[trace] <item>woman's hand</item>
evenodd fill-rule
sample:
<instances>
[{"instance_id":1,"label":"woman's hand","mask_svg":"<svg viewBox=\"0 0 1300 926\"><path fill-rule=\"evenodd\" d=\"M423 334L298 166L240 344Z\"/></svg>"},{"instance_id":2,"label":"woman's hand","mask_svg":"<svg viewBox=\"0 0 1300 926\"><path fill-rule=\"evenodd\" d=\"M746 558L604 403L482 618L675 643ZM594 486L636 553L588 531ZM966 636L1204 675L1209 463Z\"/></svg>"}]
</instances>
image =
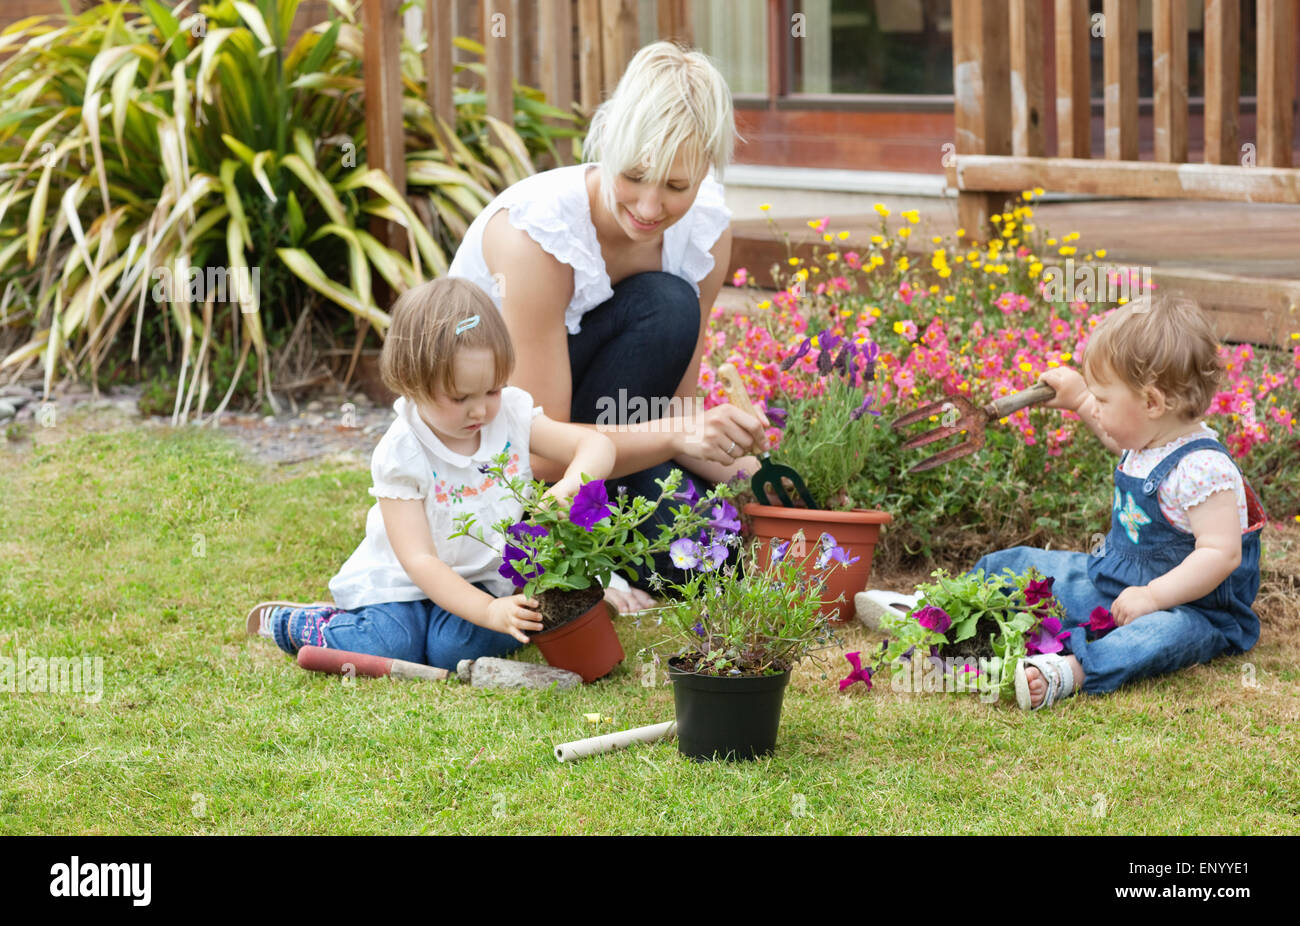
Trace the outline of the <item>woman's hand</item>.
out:
<instances>
[{"instance_id":1,"label":"woman's hand","mask_svg":"<svg viewBox=\"0 0 1300 926\"><path fill-rule=\"evenodd\" d=\"M1039 382L1047 384L1055 390L1057 396L1043 404L1050 408L1056 408L1077 412L1085 398L1089 395L1087 384L1081 375L1073 368L1059 367L1044 371L1039 378Z\"/></svg>"},{"instance_id":2,"label":"woman's hand","mask_svg":"<svg viewBox=\"0 0 1300 926\"><path fill-rule=\"evenodd\" d=\"M761 452L767 449L766 427L770 424L729 404L723 404L710 409L687 424L680 438L678 453L728 466L752 452Z\"/></svg>"},{"instance_id":3,"label":"woman's hand","mask_svg":"<svg viewBox=\"0 0 1300 926\"><path fill-rule=\"evenodd\" d=\"M621 614L635 613L646 610L655 606L655 599L643 590L633 588L623 591L607 588L604 593L604 600L610 604Z\"/></svg>"},{"instance_id":4,"label":"woman's hand","mask_svg":"<svg viewBox=\"0 0 1300 926\"><path fill-rule=\"evenodd\" d=\"M1158 605L1153 594L1147 586L1132 586L1124 590L1113 602L1110 609L1117 626L1125 625L1142 616L1161 610Z\"/></svg>"},{"instance_id":5,"label":"woman's hand","mask_svg":"<svg viewBox=\"0 0 1300 926\"><path fill-rule=\"evenodd\" d=\"M485 626L498 632L508 634L525 644L530 642L524 631L538 632L544 628L535 609L539 606L538 600L527 598L521 594L496 598L487 605L487 618Z\"/></svg>"}]
</instances>

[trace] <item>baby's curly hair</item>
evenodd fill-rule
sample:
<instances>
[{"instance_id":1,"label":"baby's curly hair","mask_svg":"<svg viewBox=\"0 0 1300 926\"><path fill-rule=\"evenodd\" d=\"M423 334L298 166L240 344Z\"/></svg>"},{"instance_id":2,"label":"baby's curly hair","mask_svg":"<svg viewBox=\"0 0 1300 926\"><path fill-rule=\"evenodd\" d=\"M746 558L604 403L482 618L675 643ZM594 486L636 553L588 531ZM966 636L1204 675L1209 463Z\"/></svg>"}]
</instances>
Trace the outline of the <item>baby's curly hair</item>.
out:
<instances>
[{"instance_id":1,"label":"baby's curly hair","mask_svg":"<svg viewBox=\"0 0 1300 926\"><path fill-rule=\"evenodd\" d=\"M1219 340L1207 317L1192 299L1161 294L1147 299L1140 298L1119 307L1104 318L1091 333L1083 357L1083 371L1092 380L1106 382L1120 381L1138 393L1147 387L1155 387L1164 394L1168 403L1182 417L1190 421L1203 417L1226 378L1218 353Z\"/></svg>"},{"instance_id":2,"label":"baby's curly hair","mask_svg":"<svg viewBox=\"0 0 1300 926\"><path fill-rule=\"evenodd\" d=\"M513 370L516 358L505 322L490 297L476 283L460 278L444 277L410 288L397 299L391 311L391 321L380 356L379 371L384 385L393 392L419 402L432 402L441 394L450 394L454 389L452 360L457 349L487 347L494 357L496 386L504 386ZM468 325L476 315L478 321Z\"/></svg>"}]
</instances>

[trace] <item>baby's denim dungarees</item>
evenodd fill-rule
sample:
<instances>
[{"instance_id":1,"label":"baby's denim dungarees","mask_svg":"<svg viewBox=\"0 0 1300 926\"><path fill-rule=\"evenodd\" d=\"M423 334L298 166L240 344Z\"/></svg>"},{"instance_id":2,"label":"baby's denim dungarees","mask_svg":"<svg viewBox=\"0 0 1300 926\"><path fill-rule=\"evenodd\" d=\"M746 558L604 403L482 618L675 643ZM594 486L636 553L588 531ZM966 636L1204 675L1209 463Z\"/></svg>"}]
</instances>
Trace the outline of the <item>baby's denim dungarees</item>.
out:
<instances>
[{"instance_id":1,"label":"baby's denim dungarees","mask_svg":"<svg viewBox=\"0 0 1300 926\"><path fill-rule=\"evenodd\" d=\"M1226 580L1204 597L1170 609L1148 614L1089 642L1085 626L1094 607L1108 608L1125 588L1145 585L1179 565L1196 548L1194 535L1175 529L1160 510L1156 490L1186 453L1208 449L1229 453L1219 441L1206 438L1188 442L1161 460L1146 478L1127 476L1116 466L1111 528L1103 546L1093 554L1018 547L984 556L974 567L994 576L1007 567L1020 574L1032 566L1047 576L1054 576L1053 592L1068 612L1064 625L1071 632L1065 647L1077 657L1085 673L1083 692L1107 693L1130 681L1161 674L1252 648L1259 636L1259 620L1250 607L1259 588L1260 531L1264 518L1256 495L1246 484L1250 529L1242 535L1242 561Z\"/></svg>"}]
</instances>

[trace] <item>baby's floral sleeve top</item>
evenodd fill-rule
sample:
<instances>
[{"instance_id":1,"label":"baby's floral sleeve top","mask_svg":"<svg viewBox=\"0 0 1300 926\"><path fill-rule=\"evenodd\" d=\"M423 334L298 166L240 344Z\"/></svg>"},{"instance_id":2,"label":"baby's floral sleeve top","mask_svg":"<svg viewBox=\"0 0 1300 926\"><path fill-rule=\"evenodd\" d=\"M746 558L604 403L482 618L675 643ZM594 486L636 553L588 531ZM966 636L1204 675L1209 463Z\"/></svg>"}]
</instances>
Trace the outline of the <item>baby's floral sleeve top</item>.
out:
<instances>
[{"instance_id":1,"label":"baby's floral sleeve top","mask_svg":"<svg viewBox=\"0 0 1300 926\"><path fill-rule=\"evenodd\" d=\"M498 574L500 537L492 527L505 517L517 522L523 513L519 505L495 477L478 471L503 451L508 455L507 474L531 479L529 439L533 417L542 411L525 390L510 386L503 388L500 413L480 431L480 448L469 456L449 450L420 417L414 403L399 397L393 405L396 418L372 453L370 494L377 498L422 499L437 557L468 582L483 584L496 596L513 593L513 585ZM365 538L328 585L338 607L349 610L379 603L420 600L429 596L407 576L388 539L378 501L367 513ZM477 527L493 547L468 537L449 538L456 530L455 519L462 514L474 514Z\"/></svg>"}]
</instances>

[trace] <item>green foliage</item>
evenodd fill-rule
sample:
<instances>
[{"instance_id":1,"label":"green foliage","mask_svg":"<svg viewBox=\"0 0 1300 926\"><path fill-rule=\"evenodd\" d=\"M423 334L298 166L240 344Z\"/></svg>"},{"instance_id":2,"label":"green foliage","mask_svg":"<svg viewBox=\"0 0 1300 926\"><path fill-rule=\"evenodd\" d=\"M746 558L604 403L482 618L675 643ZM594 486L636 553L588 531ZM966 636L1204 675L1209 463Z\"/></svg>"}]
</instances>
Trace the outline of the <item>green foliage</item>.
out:
<instances>
[{"instance_id":1,"label":"green foliage","mask_svg":"<svg viewBox=\"0 0 1300 926\"><path fill-rule=\"evenodd\" d=\"M900 662L957 655L959 663L969 656L969 663L944 667L948 675L964 674L946 690L997 690L1000 696L1013 694L1015 667L1027 654L1027 634L1047 617L1063 618L1065 609L1054 596L1030 604L1025 592L1030 583L1045 578L1033 568L1020 576L1007 568L1002 576L985 576L983 570L953 577L941 568L933 573L934 582L917 585L920 603L905 616L887 612L881 619L881 630L889 635L878 665L899 667ZM923 626L917 617L933 613L935 608L952 622L943 630ZM966 640L974 645L961 648L967 652L953 652Z\"/></svg>"},{"instance_id":2,"label":"green foliage","mask_svg":"<svg viewBox=\"0 0 1300 926\"><path fill-rule=\"evenodd\" d=\"M497 550L526 582L521 590L530 597L548 589L579 590L591 588L595 581L606 587L612 575L620 571L630 579L638 578L634 566L653 567L653 556L667 551L674 539L699 534L708 524L707 512L713 504L731 496L732 491L726 483L716 487L694 504L671 505L684 477L680 470L673 469L665 479L656 481L660 488L660 497L652 499L625 493L608 500L602 479L586 483L582 492L595 491L607 504L607 514L593 524L575 523L575 509L547 495L547 483L507 474L508 457L503 453L482 469L509 490L524 512L520 523L505 519L492 526L495 533L489 540L472 514L458 515L454 537L469 536ZM661 505L668 507L674 517L670 523L660 524L657 538L649 539L638 528L652 517Z\"/></svg>"},{"instance_id":3,"label":"green foliage","mask_svg":"<svg viewBox=\"0 0 1300 926\"><path fill-rule=\"evenodd\" d=\"M472 219L499 190L534 171L531 161L574 130L549 128L543 118L573 121L529 88L517 89L524 106L515 121L524 134L487 116L473 95L459 94L457 126L439 126L425 102L421 56L408 45L402 55L408 195L402 196L385 173L367 167L362 37L354 3L332 3L329 20L287 44L298 0L223 1L179 7L144 0L103 3L78 16L23 21L1 35L0 88L10 105L0 124L0 287L17 287L28 341L0 359L0 372L41 361L47 390L60 368L97 370L110 354L127 350L119 333L132 330L131 357L139 363L144 318L167 313L181 346L171 363L180 369L175 391L188 396L239 380L249 351L256 354L257 390L272 404L269 355L303 309L324 300L384 332L389 318L375 301L375 284L381 280L398 293L447 269L448 259ZM405 242L393 249L370 233L375 219L387 219L408 231ZM210 285L214 268L246 284L235 291ZM238 370L218 370L216 342L223 341ZM240 318L223 323L225 304Z\"/></svg>"},{"instance_id":4,"label":"green foliage","mask_svg":"<svg viewBox=\"0 0 1300 926\"><path fill-rule=\"evenodd\" d=\"M814 544L803 560L785 553L773 540L773 547L760 556L742 554L739 563L716 570L694 572L684 584L667 586L671 599L663 614L665 624L675 631L684 653L698 655L695 671L712 675L775 674L791 669L815 648L832 645L836 640L821 606L827 573L841 564L834 560L809 570L809 562L815 556L824 560L822 544ZM797 550L805 547L801 533L793 544Z\"/></svg>"}]
</instances>

